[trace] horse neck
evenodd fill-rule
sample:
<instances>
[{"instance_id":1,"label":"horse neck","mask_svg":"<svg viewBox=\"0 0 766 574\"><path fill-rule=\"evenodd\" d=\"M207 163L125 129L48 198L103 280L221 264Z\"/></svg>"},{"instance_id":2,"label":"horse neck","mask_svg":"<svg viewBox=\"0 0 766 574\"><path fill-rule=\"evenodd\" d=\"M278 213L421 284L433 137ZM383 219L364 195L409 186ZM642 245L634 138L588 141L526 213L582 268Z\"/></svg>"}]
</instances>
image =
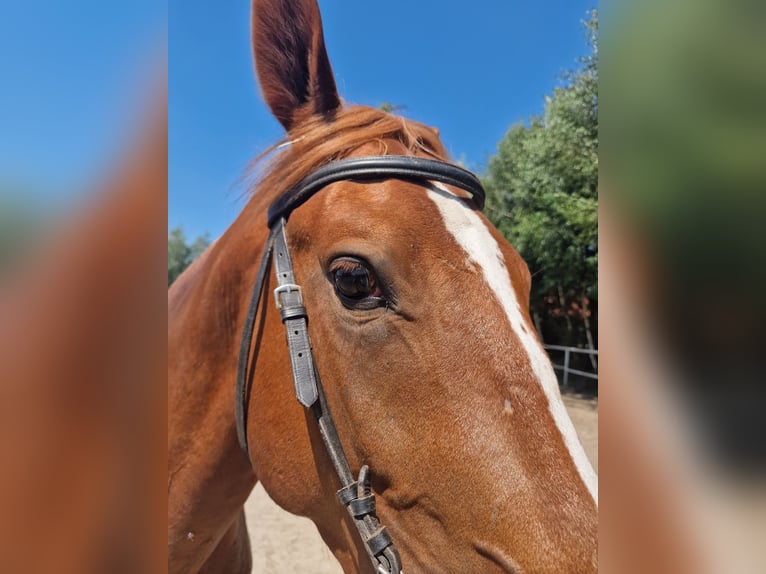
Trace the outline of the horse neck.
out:
<instances>
[{"instance_id":1,"label":"horse neck","mask_svg":"<svg viewBox=\"0 0 766 574\"><path fill-rule=\"evenodd\" d=\"M217 354L230 355L238 344L246 304L253 281L257 265L256 259L262 251L267 235L265 216L253 217L246 209L222 236L208 247L177 279L168 291L169 351L172 357L173 347L183 348L185 360L179 362L179 367L188 366L192 371L196 370L195 361L188 361L189 352L201 358ZM222 356L221 365L224 370L232 367Z\"/></svg>"},{"instance_id":2,"label":"horse neck","mask_svg":"<svg viewBox=\"0 0 766 574\"><path fill-rule=\"evenodd\" d=\"M267 234L264 216L252 217L247 208L224 235L215 242L176 281L168 294L168 398L170 402L169 419L169 457L183 457L199 433L206 432L220 448L228 452L238 446L234 433L234 394L237 356L247 302L257 266L257 259L263 248ZM209 420L212 427L202 428Z\"/></svg>"}]
</instances>

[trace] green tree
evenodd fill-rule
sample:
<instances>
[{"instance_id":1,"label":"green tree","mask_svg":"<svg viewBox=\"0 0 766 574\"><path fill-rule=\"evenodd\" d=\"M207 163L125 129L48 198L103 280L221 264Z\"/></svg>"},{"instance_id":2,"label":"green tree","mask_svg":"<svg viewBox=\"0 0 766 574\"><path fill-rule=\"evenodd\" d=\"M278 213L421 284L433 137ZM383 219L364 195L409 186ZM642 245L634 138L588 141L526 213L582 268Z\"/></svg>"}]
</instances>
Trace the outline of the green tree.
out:
<instances>
[{"instance_id":1,"label":"green tree","mask_svg":"<svg viewBox=\"0 0 766 574\"><path fill-rule=\"evenodd\" d=\"M406 109L406 105L393 104L389 102L384 102L380 104L379 109L387 113L395 113Z\"/></svg>"},{"instance_id":2,"label":"green tree","mask_svg":"<svg viewBox=\"0 0 766 574\"><path fill-rule=\"evenodd\" d=\"M171 285L175 280L210 244L209 235L206 233L196 238L192 244L187 244L185 235L182 228L179 226L169 231L168 236L168 285Z\"/></svg>"},{"instance_id":3,"label":"green tree","mask_svg":"<svg viewBox=\"0 0 766 574\"><path fill-rule=\"evenodd\" d=\"M497 154L490 159L485 184L488 193L487 204L489 217L526 260L533 275L531 309L537 327L546 342L595 347L594 318L597 307L598 101L598 13L594 9L585 23L590 51L580 62L580 69L564 75L564 84L547 97L543 117L532 117L529 123L513 125L498 146Z\"/></svg>"}]
</instances>

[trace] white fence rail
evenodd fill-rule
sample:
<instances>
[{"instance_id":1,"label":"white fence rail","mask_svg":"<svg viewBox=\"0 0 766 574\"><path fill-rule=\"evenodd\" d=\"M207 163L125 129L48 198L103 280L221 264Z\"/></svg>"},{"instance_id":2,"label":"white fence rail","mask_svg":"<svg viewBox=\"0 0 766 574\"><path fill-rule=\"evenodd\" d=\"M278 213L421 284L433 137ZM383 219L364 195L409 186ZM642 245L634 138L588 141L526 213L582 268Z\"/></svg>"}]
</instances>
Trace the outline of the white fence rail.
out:
<instances>
[{"instance_id":1,"label":"white fence rail","mask_svg":"<svg viewBox=\"0 0 766 574\"><path fill-rule=\"evenodd\" d=\"M553 363L553 368L563 372L563 379L562 384L565 389L569 384L569 375L573 374L592 379L598 381L598 376L597 372L589 372L576 369L570 367L570 358L572 354L587 354L593 357L598 357L598 350L585 349L570 347L555 345L542 345L548 351L558 351L564 353L564 364Z\"/></svg>"}]
</instances>

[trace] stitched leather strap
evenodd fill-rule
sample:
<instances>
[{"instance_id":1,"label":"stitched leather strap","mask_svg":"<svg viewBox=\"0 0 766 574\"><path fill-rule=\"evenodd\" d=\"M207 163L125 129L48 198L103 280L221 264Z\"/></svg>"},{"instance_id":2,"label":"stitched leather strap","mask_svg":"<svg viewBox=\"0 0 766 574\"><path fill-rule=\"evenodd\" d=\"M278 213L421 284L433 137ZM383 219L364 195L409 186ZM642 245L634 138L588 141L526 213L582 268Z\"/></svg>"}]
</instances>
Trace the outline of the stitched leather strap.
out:
<instances>
[{"instance_id":1,"label":"stitched leather strap","mask_svg":"<svg viewBox=\"0 0 766 574\"><path fill-rule=\"evenodd\" d=\"M371 181L387 179L400 179L420 182L435 181L458 187L470 193L478 209L483 210L485 199L485 192L480 181L473 173L458 166L443 161L409 156L369 156L330 162L320 167L284 194L271 205L268 212L268 224L270 228L281 218L287 220L291 212L304 203L318 191L330 184L339 181Z\"/></svg>"},{"instance_id":2,"label":"stitched leather strap","mask_svg":"<svg viewBox=\"0 0 766 574\"><path fill-rule=\"evenodd\" d=\"M368 537L365 541L370 548L373 554L378 554L384 550L388 546L392 543L391 537L385 527L381 526L375 533Z\"/></svg>"},{"instance_id":3,"label":"stitched leather strap","mask_svg":"<svg viewBox=\"0 0 766 574\"><path fill-rule=\"evenodd\" d=\"M376 509L375 499L374 495L369 495L351 500L348 505L349 510L354 517L359 517L368 514L374 513Z\"/></svg>"},{"instance_id":4,"label":"stitched leather strap","mask_svg":"<svg viewBox=\"0 0 766 574\"><path fill-rule=\"evenodd\" d=\"M357 493L358 483L355 481L348 484L337 491L337 495L341 503L345 506L349 504L352 501L357 498L358 494Z\"/></svg>"},{"instance_id":5,"label":"stitched leather strap","mask_svg":"<svg viewBox=\"0 0 766 574\"><path fill-rule=\"evenodd\" d=\"M303 303L302 288L296 284L285 231L285 220L280 218L275 226L274 253L273 257L278 286L275 290L275 300L285 326L296 394L300 403L310 408L315 417L324 443L342 487L338 494L343 500L353 520L376 571L385 574L399 574L401 567L399 556L389 536L375 514L375 497L371 490L369 469L365 464L361 469L358 480L354 481L344 450L332 418L321 381L315 366L308 331L308 317Z\"/></svg>"},{"instance_id":6,"label":"stitched leather strap","mask_svg":"<svg viewBox=\"0 0 766 574\"><path fill-rule=\"evenodd\" d=\"M308 332L308 317L303 303L302 288L296 284L285 233L284 219L280 219L276 225L274 248L274 264L277 280L277 287L274 292L276 303L286 330L287 342L292 369L296 398L305 407L311 407L317 400L318 394L314 363Z\"/></svg>"},{"instance_id":7,"label":"stitched leather strap","mask_svg":"<svg viewBox=\"0 0 766 574\"><path fill-rule=\"evenodd\" d=\"M247 420L249 405L250 387L249 382L252 378L252 374L248 369L250 362L250 353L252 342L255 318L260 304L263 286L271 258L275 232L271 230L267 239L262 256L250 300L243 329L237 367L235 417L237 435L240 446L249 460L249 452L247 436Z\"/></svg>"}]
</instances>

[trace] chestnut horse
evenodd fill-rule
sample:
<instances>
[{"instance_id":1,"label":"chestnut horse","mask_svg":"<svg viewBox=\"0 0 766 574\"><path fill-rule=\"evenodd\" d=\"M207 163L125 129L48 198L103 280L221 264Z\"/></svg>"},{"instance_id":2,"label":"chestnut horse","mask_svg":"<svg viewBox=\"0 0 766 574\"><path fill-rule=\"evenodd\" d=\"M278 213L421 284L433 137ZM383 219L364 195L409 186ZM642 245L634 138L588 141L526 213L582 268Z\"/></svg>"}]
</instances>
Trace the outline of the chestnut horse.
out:
<instances>
[{"instance_id":1,"label":"chestnut horse","mask_svg":"<svg viewBox=\"0 0 766 574\"><path fill-rule=\"evenodd\" d=\"M406 572L595 572L597 568L597 486L595 477L564 408L552 367L536 336L528 311L530 276L526 264L483 215L461 186L390 176L367 181L337 180L321 188L290 214L285 233L297 283L301 284L316 369L349 466L354 472L369 464L377 504L366 511L387 528ZM376 572L353 517L335 496L341 485L313 411L296 402L289 351L279 313L268 293L276 287L270 271L257 283L262 254L270 241L267 207L316 172L337 160L385 155L448 161L437 130L367 107L345 105L340 101L324 43L317 0L254 0L252 37L258 79L267 104L287 131L287 144L279 145L254 194L234 223L177 281L169 291L168 547L170 572L249 572L252 562L242 506L258 480L281 508L312 520L345 572ZM235 391L242 333L254 329L243 423L246 433L239 442L235 414L240 397ZM248 312L255 284L264 293L252 318Z\"/></svg>"}]
</instances>

